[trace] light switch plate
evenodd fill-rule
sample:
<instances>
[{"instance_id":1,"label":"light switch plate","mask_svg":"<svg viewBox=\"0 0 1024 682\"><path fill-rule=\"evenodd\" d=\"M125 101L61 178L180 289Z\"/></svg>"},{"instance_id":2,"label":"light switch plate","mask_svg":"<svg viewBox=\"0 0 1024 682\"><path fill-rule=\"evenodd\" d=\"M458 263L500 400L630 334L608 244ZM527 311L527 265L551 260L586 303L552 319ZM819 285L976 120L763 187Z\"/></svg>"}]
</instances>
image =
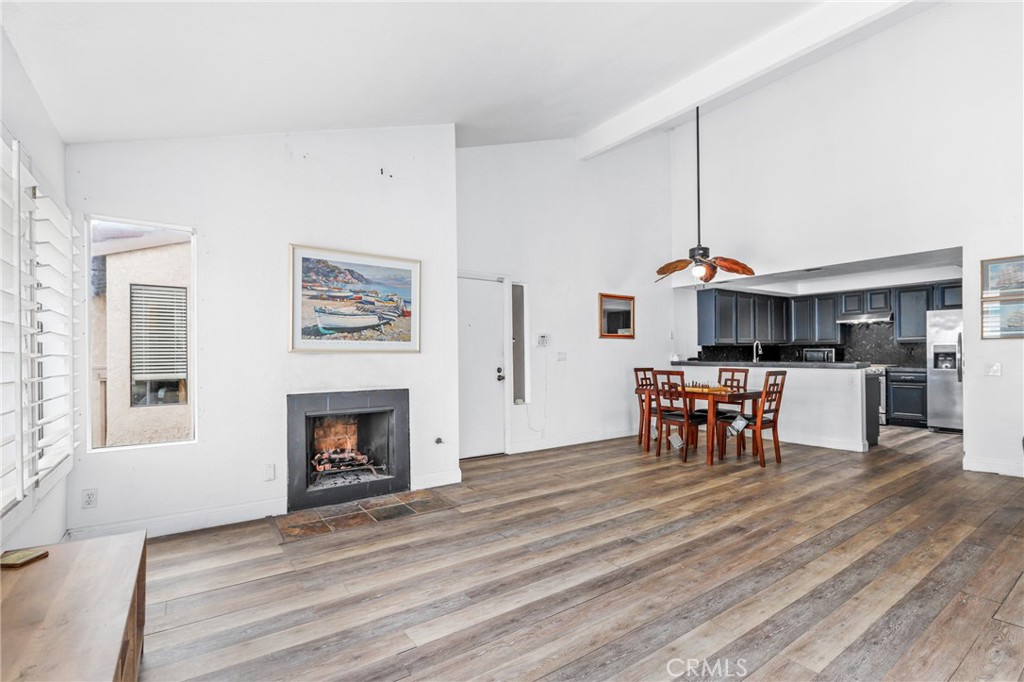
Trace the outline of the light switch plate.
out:
<instances>
[{"instance_id":1,"label":"light switch plate","mask_svg":"<svg viewBox=\"0 0 1024 682\"><path fill-rule=\"evenodd\" d=\"M561 351L557 353L557 361L561 362L567 360L567 352L563 351Z\"/></svg>"},{"instance_id":2,"label":"light switch plate","mask_svg":"<svg viewBox=\"0 0 1024 682\"><path fill-rule=\"evenodd\" d=\"M990 376L1001 376L1001 363L995 362L997 363L985 363L985 375Z\"/></svg>"}]
</instances>

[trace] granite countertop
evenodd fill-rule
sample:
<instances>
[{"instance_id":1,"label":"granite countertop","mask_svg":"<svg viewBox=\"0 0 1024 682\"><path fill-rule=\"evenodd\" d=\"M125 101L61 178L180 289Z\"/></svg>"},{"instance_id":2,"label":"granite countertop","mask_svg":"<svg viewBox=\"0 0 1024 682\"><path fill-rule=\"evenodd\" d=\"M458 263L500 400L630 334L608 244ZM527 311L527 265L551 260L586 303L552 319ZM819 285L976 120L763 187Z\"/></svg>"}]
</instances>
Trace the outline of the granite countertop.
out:
<instances>
[{"instance_id":1,"label":"granite countertop","mask_svg":"<svg viewBox=\"0 0 1024 682\"><path fill-rule=\"evenodd\" d=\"M757 362L709 361L672 361L671 365L678 366L738 367L762 367L770 369L781 368L810 369L863 369L869 367L871 363L863 362L837 362L827 363L805 362L773 362L769 361Z\"/></svg>"}]
</instances>

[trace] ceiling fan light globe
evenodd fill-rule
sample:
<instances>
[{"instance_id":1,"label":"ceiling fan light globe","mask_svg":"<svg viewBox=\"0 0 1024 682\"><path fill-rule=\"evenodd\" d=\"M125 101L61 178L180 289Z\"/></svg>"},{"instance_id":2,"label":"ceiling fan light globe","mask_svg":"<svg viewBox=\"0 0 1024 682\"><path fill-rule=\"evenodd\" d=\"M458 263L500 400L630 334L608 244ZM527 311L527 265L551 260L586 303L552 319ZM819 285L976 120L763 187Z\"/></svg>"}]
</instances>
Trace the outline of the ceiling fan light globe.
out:
<instances>
[{"instance_id":1,"label":"ceiling fan light globe","mask_svg":"<svg viewBox=\"0 0 1024 682\"><path fill-rule=\"evenodd\" d=\"M704 263L700 263L695 265L691 271L694 277L699 280L706 276L707 271L707 267Z\"/></svg>"}]
</instances>

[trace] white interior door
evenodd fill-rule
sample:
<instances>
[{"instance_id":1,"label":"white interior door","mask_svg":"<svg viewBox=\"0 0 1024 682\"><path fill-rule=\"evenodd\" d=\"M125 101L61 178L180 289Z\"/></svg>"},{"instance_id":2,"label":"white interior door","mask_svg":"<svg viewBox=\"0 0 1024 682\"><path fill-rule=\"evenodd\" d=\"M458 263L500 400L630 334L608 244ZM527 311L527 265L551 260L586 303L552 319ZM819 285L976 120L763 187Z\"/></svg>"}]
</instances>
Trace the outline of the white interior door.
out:
<instances>
[{"instance_id":1,"label":"white interior door","mask_svg":"<svg viewBox=\"0 0 1024 682\"><path fill-rule=\"evenodd\" d=\"M507 369L504 365L504 286L502 282L459 277L458 282L459 349L459 416L460 458L504 453L505 425L505 387L504 378Z\"/></svg>"}]
</instances>

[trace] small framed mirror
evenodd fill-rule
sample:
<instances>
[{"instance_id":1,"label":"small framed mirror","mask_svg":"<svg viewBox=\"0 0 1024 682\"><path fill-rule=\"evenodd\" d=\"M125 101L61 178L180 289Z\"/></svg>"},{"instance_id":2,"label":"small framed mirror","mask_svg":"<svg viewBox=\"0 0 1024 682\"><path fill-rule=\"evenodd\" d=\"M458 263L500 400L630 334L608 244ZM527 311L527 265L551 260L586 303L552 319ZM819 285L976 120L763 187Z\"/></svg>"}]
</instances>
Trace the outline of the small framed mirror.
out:
<instances>
[{"instance_id":1,"label":"small framed mirror","mask_svg":"<svg viewBox=\"0 0 1024 682\"><path fill-rule=\"evenodd\" d=\"M634 338L634 296L599 293L599 332L600 338Z\"/></svg>"}]
</instances>

